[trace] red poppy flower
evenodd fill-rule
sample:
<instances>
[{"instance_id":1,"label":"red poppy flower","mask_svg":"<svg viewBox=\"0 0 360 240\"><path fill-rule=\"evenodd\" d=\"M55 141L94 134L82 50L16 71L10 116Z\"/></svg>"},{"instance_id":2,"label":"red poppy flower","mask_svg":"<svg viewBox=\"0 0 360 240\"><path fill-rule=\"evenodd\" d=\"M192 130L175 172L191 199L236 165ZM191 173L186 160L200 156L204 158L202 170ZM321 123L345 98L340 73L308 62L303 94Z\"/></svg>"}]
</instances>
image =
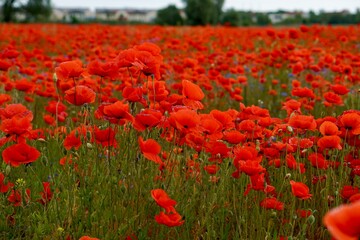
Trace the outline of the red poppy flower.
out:
<instances>
[{"instance_id":1,"label":"red poppy flower","mask_svg":"<svg viewBox=\"0 0 360 240\"><path fill-rule=\"evenodd\" d=\"M359 188L355 186L346 185L344 186L343 187L340 192L340 196L344 199L348 199L352 196L356 194L360 193L360 192Z\"/></svg>"},{"instance_id":2,"label":"red poppy flower","mask_svg":"<svg viewBox=\"0 0 360 240\"><path fill-rule=\"evenodd\" d=\"M228 142L229 143L234 144L238 144L245 141L246 137L246 136L238 131L234 130L223 133L225 134L224 135L224 140Z\"/></svg>"},{"instance_id":3,"label":"red poppy flower","mask_svg":"<svg viewBox=\"0 0 360 240\"><path fill-rule=\"evenodd\" d=\"M293 115L295 116L290 117L288 124L292 127L294 128L298 128L304 130L312 130L316 129L317 124L316 123L313 116L297 115Z\"/></svg>"},{"instance_id":4,"label":"red poppy flower","mask_svg":"<svg viewBox=\"0 0 360 240\"><path fill-rule=\"evenodd\" d=\"M160 189L153 189L155 190L151 190L151 195L152 197L160 207L164 208L168 213L171 212L175 211L174 206L175 206L177 202L169 197L168 195L164 190Z\"/></svg>"},{"instance_id":5,"label":"red poppy flower","mask_svg":"<svg viewBox=\"0 0 360 240\"><path fill-rule=\"evenodd\" d=\"M156 214L155 219L157 223L165 225L169 227L181 226L185 221L183 220L182 219L181 215L175 211L171 212L173 213L169 213L159 212L161 213L157 215Z\"/></svg>"},{"instance_id":6,"label":"red poppy flower","mask_svg":"<svg viewBox=\"0 0 360 240\"><path fill-rule=\"evenodd\" d=\"M311 198L312 194L309 194L309 189L304 183L300 182L296 182L291 180L290 182L293 195L298 198L305 200Z\"/></svg>"},{"instance_id":7,"label":"red poppy flower","mask_svg":"<svg viewBox=\"0 0 360 240\"><path fill-rule=\"evenodd\" d=\"M3 151L2 154L3 159L7 164L11 164L11 166L17 167L21 164L25 164L30 163L35 161L39 158L40 154L40 152L35 148L30 146L25 143L19 143L10 146Z\"/></svg>"},{"instance_id":8,"label":"red poppy flower","mask_svg":"<svg viewBox=\"0 0 360 240\"><path fill-rule=\"evenodd\" d=\"M15 206L21 206L22 204L22 197L20 191L16 190L11 190L11 192L9 196L8 197L8 201L12 203L14 207Z\"/></svg>"},{"instance_id":9,"label":"red poppy flower","mask_svg":"<svg viewBox=\"0 0 360 240\"><path fill-rule=\"evenodd\" d=\"M19 117L15 116L9 119L5 119L1 122L0 129L7 134L11 135L15 135L20 136L29 133L32 128L31 121L32 120L27 117Z\"/></svg>"},{"instance_id":10,"label":"red poppy flower","mask_svg":"<svg viewBox=\"0 0 360 240\"><path fill-rule=\"evenodd\" d=\"M294 88L291 93L292 93L293 96L302 97L313 99L315 98L315 94L314 94L313 90L310 89L305 87L303 88L297 87L299 88Z\"/></svg>"},{"instance_id":11,"label":"red poppy flower","mask_svg":"<svg viewBox=\"0 0 360 240\"><path fill-rule=\"evenodd\" d=\"M138 51L136 52L135 61L131 64L134 66L138 68L144 75L148 76L153 75L157 80L160 79L160 67L161 61L150 53L146 51Z\"/></svg>"},{"instance_id":12,"label":"red poppy flower","mask_svg":"<svg viewBox=\"0 0 360 240\"><path fill-rule=\"evenodd\" d=\"M140 131L142 131L146 129L147 128L151 128L156 126L161 122L163 115L160 111L151 109L145 109L135 116L135 120L133 123L134 128Z\"/></svg>"},{"instance_id":13,"label":"red poppy flower","mask_svg":"<svg viewBox=\"0 0 360 240\"><path fill-rule=\"evenodd\" d=\"M249 176L257 175L266 171L266 169L260 165L261 164L257 161L248 160L246 161L239 161L239 170Z\"/></svg>"},{"instance_id":14,"label":"red poppy flower","mask_svg":"<svg viewBox=\"0 0 360 240\"><path fill-rule=\"evenodd\" d=\"M11 101L11 96L7 94L0 94L0 105L1 105L6 102Z\"/></svg>"},{"instance_id":15,"label":"red poppy flower","mask_svg":"<svg viewBox=\"0 0 360 240\"><path fill-rule=\"evenodd\" d=\"M260 203L260 206L266 209L272 209L280 211L284 209L284 203L278 200L274 197L269 197L271 198L267 198L263 199Z\"/></svg>"},{"instance_id":16,"label":"red poppy flower","mask_svg":"<svg viewBox=\"0 0 360 240\"><path fill-rule=\"evenodd\" d=\"M142 152L145 158L154 162L161 165L161 166L164 165L159 156L159 155L161 151L161 147L155 140L151 139L149 139L145 141L142 140L144 139L140 136L138 140L141 152Z\"/></svg>"},{"instance_id":17,"label":"red poppy flower","mask_svg":"<svg viewBox=\"0 0 360 240\"><path fill-rule=\"evenodd\" d=\"M11 63L3 59L0 59L0 71L7 71L12 65Z\"/></svg>"},{"instance_id":18,"label":"red poppy flower","mask_svg":"<svg viewBox=\"0 0 360 240\"><path fill-rule=\"evenodd\" d=\"M183 80L182 83L182 94L184 97L192 100L201 101L204 97L205 96L203 92L199 86L187 80Z\"/></svg>"},{"instance_id":19,"label":"red poppy flower","mask_svg":"<svg viewBox=\"0 0 360 240\"><path fill-rule=\"evenodd\" d=\"M52 199L53 193L51 192L50 183L48 182L43 182L42 185L43 183L43 188L44 190L40 193L41 195L41 199L37 200L43 205L45 205Z\"/></svg>"},{"instance_id":20,"label":"red poppy flower","mask_svg":"<svg viewBox=\"0 0 360 240\"><path fill-rule=\"evenodd\" d=\"M82 62L78 60L73 60L75 61L71 61L63 62L57 67L55 69L56 74L58 79L61 80L65 81L69 79L70 78L78 78L84 71L84 69L82 67Z\"/></svg>"},{"instance_id":21,"label":"red poppy flower","mask_svg":"<svg viewBox=\"0 0 360 240\"><path fill-rule=\"evenodd\" d=\"M5 178L4 174L0 172L0 193L4 193L8 192L9 188L10 188L15 184L13 184L10 182L9 181L6 185L4 181L5 179Z\"/></svg>"},{"instance_id":22,"label":"red poppy flower","mask_svg":"<svg viewBox=\"0 0 360 240\"><path fill-rule=\"evenodd\" d=\"M328 162L324 157L322 154L318 153L311 153L308 157L308 159L313 167L320 169L327 169L328 167Z\"/></svg>"},{"instance_id":23,"label":"red poppy flower","mask_svg":"<svg viewBox=\"0 0 360 240\"><path fill-rule=\"evenodd\" d=\"M171 125L178 130L186 132L197 127L200 122L200 118L196 112L192 110L186 109L181 109L181 110L174 112L171 113L169 119L168 119Z\"/></svg>"},{"instance_id":24,"label":"red poppy flower","mask_svg":"<svg viewBox=\"0 0 360 240\"><path fill-rule=\"evenodd\" d=\"M359 135L360 133L360 113L356 112L351 112L343 114L339 118L339 127L344 128L344 131L354 135Z\"/></svg>"},{"instance_id":25,"label":"red poppy flower","mask_svg":"<svg viewBox=\"0 0 360 240\"><path fill-rule=\"evenodd\" d=\"M82 236L82 238L81 236L79 240L101 240L98 238L96 238L88 236Z\"/></svg>"},{"instance_id":26,"label":"red poppy flower","mask_svg":"<svg viewBox=\"0 0 360 240\"><path fill-rule=\"evenodd\" d=\"M213 175L217 173L220 168L218 165L214 164L210 165L204 166L204 170L209 174Z\"/></svg>"},{"instance_id":27,"label":"red poppy flower","mask_svg":"<svg viewBox=\"0 0 360 240\"><path fill-rule=\"evenodd\" d=\"M302 218L306 218L312 215L312 211L310 210L301 209L297 209L296 212L298 216Z\"/></svg>"},{"instance_id":28,"label":"red poppy flower","mask_svg":"<svg viewBox=\"0 0 360 240\"><path fill-rule=\"evenodd\" d=\"M9 104L4 108L0 108L0 113L1 119L10 119L15 116L22 118L25 117L30 119L31 120L33 119L33 115L31 111L27 109L24 105L20 104Z\"/></svg>"},{"instance_id":29,"label":"red poppy flower","mask_svg":"<svg viewBox=\"0 0 360 240\"><path fill-rule=\"evenodd\" d=\"M92 89L86 86L82 85L78 85L78 86L73 87L65 91L65 95L64 99L71 104L78 106L95 102L96 94Z\"/></svg>"},{"instance_id":30,"label":"red poppy flower","mask_svg":"<svg viewBox=\"0 0 360 240\"><path fill-rule=\"evenodd\" d=\"M342 205L331 210L324 216L323 221L325 225L333 237L340 240L357 240L360 235L360 201L359 201L346 205Z\"/></svg>"},{"instance_id":31,"label":"red poppy flower","mask_svg":"<svg viewBox=\"0 0 360 240\"><path fill-rule=\"evenodd\" d=\"M133 121L133 117L129 112L129 108L128 104L125 104L120 101L116 101L115 103L110 103L102 104L97 110L95 114L99 118L101 117L111 122L112 123L123 125L124 124L128 121Z\"/></svg>"},{"instance_id":32,"label":"red poppy flower","mask_svg":"<svg viewBox=\"0 0 360 240\"><path fill-rule=\"evenodd\" d=\"M336 85L332 85L331 88L336 94L343 95L347 94L349 91L344 85L338 84L334 84Z\"/></svg>"},{"instance_id":33,"label":"red poppy flower","mask_svg":"<svg viewBox=\"0 0 360 240\"><path fill-rule=\"evenodd\" d=\"M89 74L94 75L95 75L106 78L115 79L118 75L118 65L114 62L107 62L103 63L97 60L94 60L89 63L87 67L88 71Z\"/></svg>"},{"instance_id":34,"label":"red poppy flower","mask_svg":"<svg viewBox=\"0 0 360 240\"><path fill-rule=\"evenodd\" d=\"M326 101L332 104L339 105L343 105L343 102L341 97L335 93L331 92L328 92L323 95Z\"/></svg>"},{"instance_id":35,"label":"red poppy flower","mask_svg":"<svg viewBox=\"0 0 360 240\"><path fill-rule=\"evenodd\" d=\"M79 136L78 135L77 137L75 132L71 132L71 133L67 135L65 139L63 144L65 149L68 150L70 150L72 148L79 149L82 144L81 140Z\"/></svg>"},{"instance_id":36,"label":"red poppy flower","mask_svg":"<svg viewBox=\"0 0 360 240\"><path fill-rule=\"evenodd\" d=\"M319 129L320 133L324 136L335 135L337 135L341 132L338 129L338 128L335 123L329 121L325 121L320 125Z\"/></svg>"},{"instance_id":37,"label":"red poppy flower","mask_svg":"<svg viewBox=\"0 0 360 240\"><path fill-rule=\"evenodd\" d=\"M111 146L116 147L117 145L117 143L115 137L115 131L111 128L110 127L106 129L101 130L97 127L95 127L94 130L94 137L96 142L100 144L104 147Z\"/></svg>"},{"instance_id":38,"label":"red poppy flower","mask_svg":"<svg viewBox=\"0 0 360 240\"><path fill-rule=\"evenodd\" d=\"M139 102L143 104L144 105L146 105L146 102L143 96L143 91L142 87L125 87L122 92L122 95L124 99L130 102Z\"/></svg>"},{"instance_id":39,"label":"red poppy flower","mask_svg":"<svg viewBox=\"0 0 360 240\"><path fill-rule=\"evenodd\" d=\"M337 149L341 150L342 148L341 144L341 139L339 136L335 135L331 136L324 136L320 138L317 142L317 146L321 149Z\"/></svg>"}]
</instances>

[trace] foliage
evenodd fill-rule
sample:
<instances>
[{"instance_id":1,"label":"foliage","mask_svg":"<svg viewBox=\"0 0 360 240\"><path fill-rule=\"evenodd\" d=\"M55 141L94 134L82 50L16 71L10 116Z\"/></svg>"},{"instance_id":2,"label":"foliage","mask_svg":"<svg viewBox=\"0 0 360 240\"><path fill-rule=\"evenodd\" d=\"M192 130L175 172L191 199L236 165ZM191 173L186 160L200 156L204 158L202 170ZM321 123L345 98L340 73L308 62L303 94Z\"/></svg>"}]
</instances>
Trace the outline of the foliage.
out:
<instances>
[{"instance_id":1,"label":"foliage","mask_svg":"<svg viewBox=\"0 0 360 240\"><path fill-rule=\"evenodd\" d=\"M178 8L174 5L169 5L169 6L163 9L161 9L157 12L157 16L155 22L156 24L165 25L173 25L171 26L181 25L183 24L183 20L181 16Z\"/></svg>"},{"instance_id":2,"label":"foliage","mask_svg":"<svg viewBox=\"0 0 360 240\"><path fill-rule=\"evenodd\" d=\"M224 2L224 0L183 0L186 5L185 8L187 23L191 25L206 25L208 24L215 25L219 23L221 18L222 13L222 9Z\"/></svg>"},{"instance_id":3,"label":"foliage","mask_svg":"<svg viewBox=\"0 0 360 240\"><path fill-rule=\"evenodd\" d=\"M29 22L38 21L46 21L50 16L52 9L51 0L29 0L26 2L19 0L2 0L2 6L3 22L11 22L17 20L14 18L16 13L21 13L26 15L25 21L31 21Z\"/></svg>"}]
</instances>

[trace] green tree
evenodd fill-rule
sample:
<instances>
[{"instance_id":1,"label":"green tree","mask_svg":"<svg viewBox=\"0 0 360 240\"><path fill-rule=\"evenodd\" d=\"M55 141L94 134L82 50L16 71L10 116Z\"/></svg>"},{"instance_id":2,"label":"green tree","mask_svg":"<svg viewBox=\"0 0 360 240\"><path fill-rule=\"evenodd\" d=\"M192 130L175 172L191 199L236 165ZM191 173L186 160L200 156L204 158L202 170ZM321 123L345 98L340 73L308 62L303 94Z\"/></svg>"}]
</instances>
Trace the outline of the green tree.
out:
<instances>
[{"instance_id":1,"label":"green tree","mask_svg":"<svg viewBox=\"0 0 360 240\"><path fill-rule=\"evenodd\" d=\"M271 23L271 21L267 14L263 13L257 13L256 16L257 21L257 25L258 25L262 26L267 25Z\"/></svg>"},{"instance_id":2,"label":"green tree","mask_svg":"<svg viewBox=\"0 0 360 240\"><path fill-rule=\"evenodd\" d=\"M48 20L51 14L52 9L51 2L50 0L28 0L28 1L23 7L25 12L27 16L28 21L41 21Z\"/></svg>"},{"instance_id":3,"label":"green tree","mask_svg":"<svg viewBox=\"0 0 360 240\"><path fill-rule=\"evenodd\" d=\"M224 2L224 0L184 0L182 1L186 4L185 8L185 12L187 17L187 23L191 25L198 25L215 24L219 24L222 13L222 10Z\"/></svg>"},{"instance_id":4,"label":"green tree","mask_svg":"<svg viewBox=\"0 0 360 240\"><path fill-rule=\"evenodd\" d=\"M222 14L221 21L222 24L233 26L239 26L241 22L241 17L239 13L234 9L230 9L228 10Z\"/></svg>"},{"instance_id":5,"label":"green tree","mask_svg":"<svg viewBox=\"0 0 360 240\"><path fill-rule=\"evenodd\" d=\"M48 19L51 13L52 8L51 5L51 0L30 0L26 1L16 0L0 0L2 8L2 13L3 19L1 19L5 22L11 22L15 20L14 18L16 13L19 12L26 14L28 22L29 21L39 21Z\"/></svg>"},{"instance_id":6,"label":"green tree","mask_svg":"<svg viewBox=\"0 0 360 240\"><path fill-rule=\"evenodd\" d=\"M182 25L183 21L178 8L174 5L169 5L168 7L161 9L157 12L157 16L155 21L157 24L164 25Z\"/></svg>"},{"instance_id":7,"label":"green tree","mask_svg":"<svg viewBox=\"0 0 360 240\"><path fill-rule=\"evenodd\" d=\"M15 2L16 4L17 0L3 0L1 1L2 9L2 15L3 19L1 19L5 22L9 22L13 21L16 10Z\"/></svg>"}]
</instances>

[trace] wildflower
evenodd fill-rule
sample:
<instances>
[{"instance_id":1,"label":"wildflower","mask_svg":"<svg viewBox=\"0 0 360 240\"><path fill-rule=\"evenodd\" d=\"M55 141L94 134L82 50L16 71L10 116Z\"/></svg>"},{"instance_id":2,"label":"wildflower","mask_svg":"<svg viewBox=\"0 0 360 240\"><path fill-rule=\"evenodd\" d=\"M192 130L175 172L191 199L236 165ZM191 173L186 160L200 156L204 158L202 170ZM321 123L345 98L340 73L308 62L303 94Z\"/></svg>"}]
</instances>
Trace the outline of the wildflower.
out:
<instances>
[{"instance_id":1,"label":"wildflower","mask_svg":"<svg viewBox=\"0 0 360 240\"><path fill-rule=\"evenodd\" d=\"M331 210L323 217L323 222L333 237L340 240L357 240L360 235L360 201L359 201L346 205L342 205Z\"/></svg>"},{"instance_id":2,"label":"wildflower","mask_svg":"<svg viewBox=\"0 0 360 240\"><path fill-rule=\"evenodd\" d=\"M301 199L305 200L311 198L312 194L309 194L309 189L305 184L300 182L290 181L290 183L293 195L298 198Z\"/></svg>"}]
</instances>

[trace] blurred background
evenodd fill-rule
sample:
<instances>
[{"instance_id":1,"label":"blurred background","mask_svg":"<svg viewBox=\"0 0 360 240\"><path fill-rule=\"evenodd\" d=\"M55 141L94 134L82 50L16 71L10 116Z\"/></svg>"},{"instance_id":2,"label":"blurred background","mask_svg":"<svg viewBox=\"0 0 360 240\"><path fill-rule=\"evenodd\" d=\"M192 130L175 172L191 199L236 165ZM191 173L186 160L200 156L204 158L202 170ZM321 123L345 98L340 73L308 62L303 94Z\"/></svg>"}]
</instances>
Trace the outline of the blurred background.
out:
<instances>
[{"instance_id":1,"label":"blurred background","mask_svg":"<svg viewBox=\"0 0 360 240\"><path fill-rule=\"evenodd\" d=\"M120 0L101 0L101 6L97 0L81 0L75 1L63 0L0 0L1 14L0 18L2 22L17 22L21 23L32 22L88 23L135 24L182 25L217 25L240 26L288 25L311 24L360 24L360 0L327 1L323 0L284 1L254 0L155 0L151 1L141 0L134 1Z\"/></svg>"}]
</instances>

